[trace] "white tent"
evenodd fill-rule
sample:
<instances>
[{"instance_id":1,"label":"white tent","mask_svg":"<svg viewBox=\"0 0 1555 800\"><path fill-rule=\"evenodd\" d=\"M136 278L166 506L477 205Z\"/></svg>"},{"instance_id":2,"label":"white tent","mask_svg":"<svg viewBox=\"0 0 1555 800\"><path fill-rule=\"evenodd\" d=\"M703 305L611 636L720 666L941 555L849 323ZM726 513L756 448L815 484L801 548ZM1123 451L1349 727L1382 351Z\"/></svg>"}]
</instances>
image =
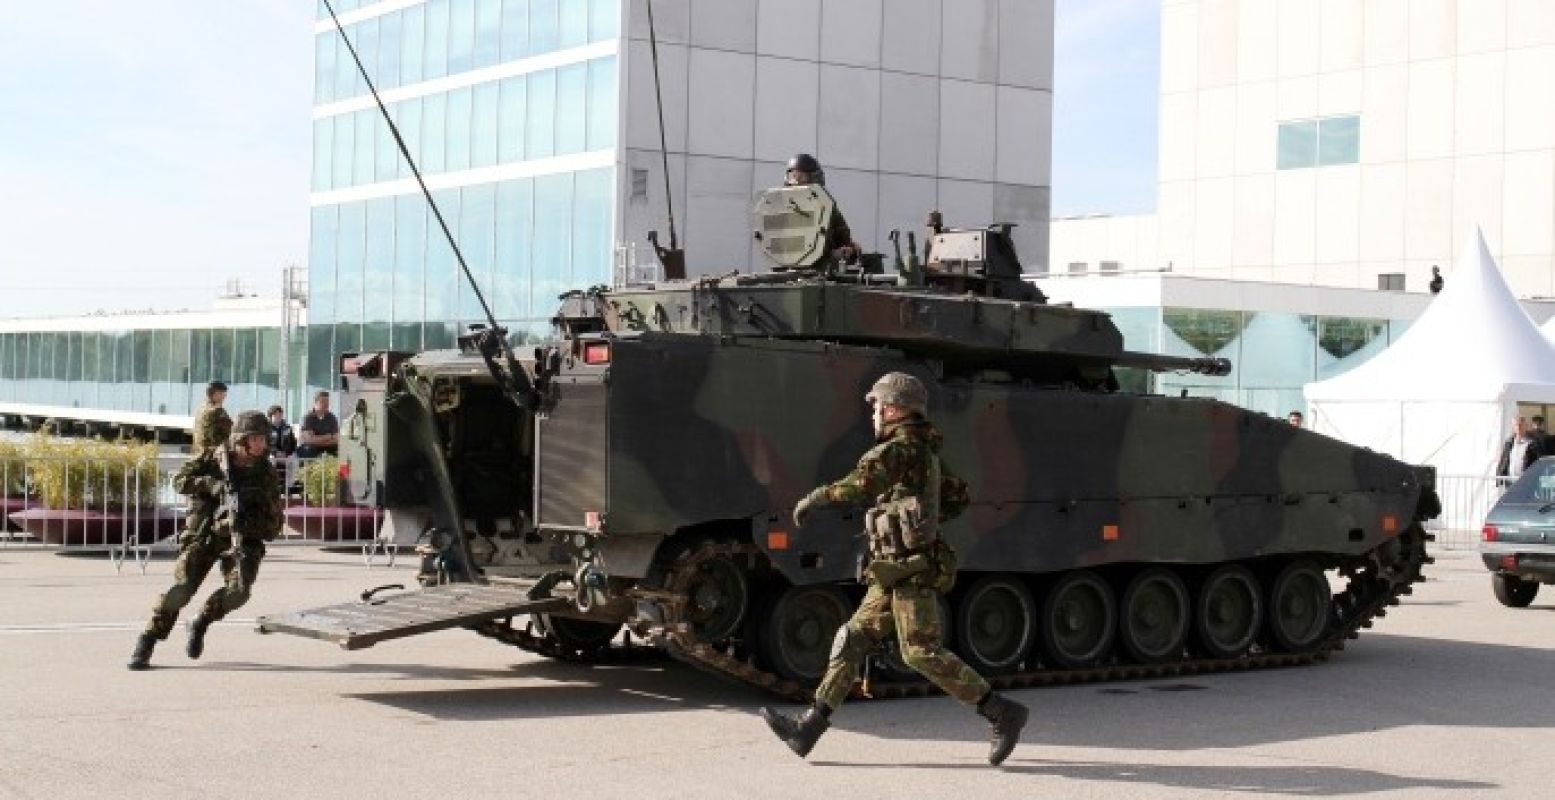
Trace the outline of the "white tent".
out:
<instances>
[{"instance_id":1,"label":"white tent","mask_svg":"<svg viewBox=\"0 0 1555 800\"><path fill-rule=\"evenodd\" d=\"M1348 442L1384 452L1411 463L1434 465L1441 476L1480 476L1492 474L1519 402L1555 403L1555 351L1512 294L1486 248L1482 234L1469 240L1445 287L1416 322L1396 342L1374 358L1339 376L1304 386L1313 428Z\"/></svg>"}]
</instances>

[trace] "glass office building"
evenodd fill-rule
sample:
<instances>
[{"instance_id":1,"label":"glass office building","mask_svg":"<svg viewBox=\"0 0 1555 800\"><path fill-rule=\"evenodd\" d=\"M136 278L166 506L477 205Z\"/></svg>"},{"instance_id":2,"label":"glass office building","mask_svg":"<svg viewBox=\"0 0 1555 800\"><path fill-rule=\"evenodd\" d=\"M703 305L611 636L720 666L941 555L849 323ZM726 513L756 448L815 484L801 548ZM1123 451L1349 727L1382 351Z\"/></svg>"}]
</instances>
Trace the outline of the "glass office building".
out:
<instances>
[{"instance_id":1,"label":"glass office building","mask_svg":"<svg viewBox=\"0 0 1555 800\"><path fill-rule=\"evenodd\" d=\"M862 247L884 250L892 228L915 228L936 207L953 226L1013 221L1028 269L1045 270L1049 178L1053 0L655 0L659 60L657 81L643 0L342 0L335 9L497 319L519 337L545 334L560 292L611 282L616 269L652 261L645 234L666 228L671 197L690 272L697 274L766 268L752 244L747 216L755 190L781 182L785 160L798 151L816 153ZM329 387L336 354L357 349L449 347L464 326L485 316L323 3L314 31L316 59L307 383Z\"/></svg>"}]
</instances>

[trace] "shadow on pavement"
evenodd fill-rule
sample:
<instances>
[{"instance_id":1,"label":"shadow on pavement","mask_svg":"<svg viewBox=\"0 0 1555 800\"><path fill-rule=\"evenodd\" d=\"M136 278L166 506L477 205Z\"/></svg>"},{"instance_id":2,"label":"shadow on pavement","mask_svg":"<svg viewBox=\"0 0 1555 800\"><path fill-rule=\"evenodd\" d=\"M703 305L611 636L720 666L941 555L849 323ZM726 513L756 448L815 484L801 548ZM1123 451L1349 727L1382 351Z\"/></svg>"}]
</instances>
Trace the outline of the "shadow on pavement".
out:
<instances>
[{"instance_id":1,"label":"shadow on pavement","mask_svg":"<svg viewBox=\"0 0 1555 800\"><path fill-rule=\"evenodd\" d=\"M1395 775L1364 769L1317 766L1206 766L1047 760L1043 759L1016 759L1006 762L1001 771L1008 773L1065 778L1073 780L1144 784L1221 792L1281 794L1303 796L1331 796L1417 789L1433 789L1471 791L1497 789L1499 784L1482 782ZM858 763L811 761L814 766L847 768L989 770L988 765L972 763Z\"/></svg>"}]
</instances>

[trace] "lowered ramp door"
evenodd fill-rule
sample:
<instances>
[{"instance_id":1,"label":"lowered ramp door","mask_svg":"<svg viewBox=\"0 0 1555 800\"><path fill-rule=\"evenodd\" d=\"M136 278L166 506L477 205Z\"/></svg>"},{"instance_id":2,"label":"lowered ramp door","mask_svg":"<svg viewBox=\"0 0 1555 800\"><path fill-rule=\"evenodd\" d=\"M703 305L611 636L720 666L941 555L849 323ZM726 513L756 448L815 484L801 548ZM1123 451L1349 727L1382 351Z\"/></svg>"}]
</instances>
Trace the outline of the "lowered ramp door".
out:
<instances>
[{"instance_id":1,"label":"lowered ramp door","mask_svg":"<svg viewBox=\"0 0 1555 800\"><path fill-rule=\"evenodd\" d=\"M513 584L474 584L458 583L355 602L258 618L258 629L264 633L285 633L331 641L348 650L361 649L383 641L523 614L547 613L568 608L572 602L561 597L529 598L526 587Z\"/></svg>"}]
</instances>

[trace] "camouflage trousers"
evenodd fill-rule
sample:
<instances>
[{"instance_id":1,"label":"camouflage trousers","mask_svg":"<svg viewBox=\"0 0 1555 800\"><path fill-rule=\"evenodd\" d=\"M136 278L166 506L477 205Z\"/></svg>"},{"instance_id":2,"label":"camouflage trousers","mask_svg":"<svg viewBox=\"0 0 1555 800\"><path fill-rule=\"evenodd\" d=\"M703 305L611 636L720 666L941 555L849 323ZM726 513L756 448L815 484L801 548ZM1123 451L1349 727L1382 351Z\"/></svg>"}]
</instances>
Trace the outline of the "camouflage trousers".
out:
<instances>
[{"instance_id":1,"label":"camouflage trousers","mask_svg":"<svg viewBox=\"0 0 1555 800\"><path fill-rule=\"evenodd\" d=\"M164 641L170 634L182 609L188 604L212 568L219 564L225 583L211 594L202 608L202 616L215 622L246 603L266 549L262 540L246 537L241 540L241 560L230 554L231 538L224 535L199 535L187 531L180 536L181 549L174 566L174 583L154 604L152 618L144 631Z\"/></svg>"},{"instance_id":2,"label":"camouflage trousers","mask_svg":"<svg viewBox=\"0 0 1555 800\"><path fill-rule=\"evenodd\" d=\"M904 661L950 696L971 706L989 694L990 686L983 678L941 643L944 629L937 591L904 580L887 590L872 582L862 602L846 625L849 639L856 641L861 638L866 646L852 646L844 639L834 646L827 670L816 692L815 701L835 710L844 702L858 674L863 658L872 651L879 652L894 632Z\"/></svg>"}]
</instances>

